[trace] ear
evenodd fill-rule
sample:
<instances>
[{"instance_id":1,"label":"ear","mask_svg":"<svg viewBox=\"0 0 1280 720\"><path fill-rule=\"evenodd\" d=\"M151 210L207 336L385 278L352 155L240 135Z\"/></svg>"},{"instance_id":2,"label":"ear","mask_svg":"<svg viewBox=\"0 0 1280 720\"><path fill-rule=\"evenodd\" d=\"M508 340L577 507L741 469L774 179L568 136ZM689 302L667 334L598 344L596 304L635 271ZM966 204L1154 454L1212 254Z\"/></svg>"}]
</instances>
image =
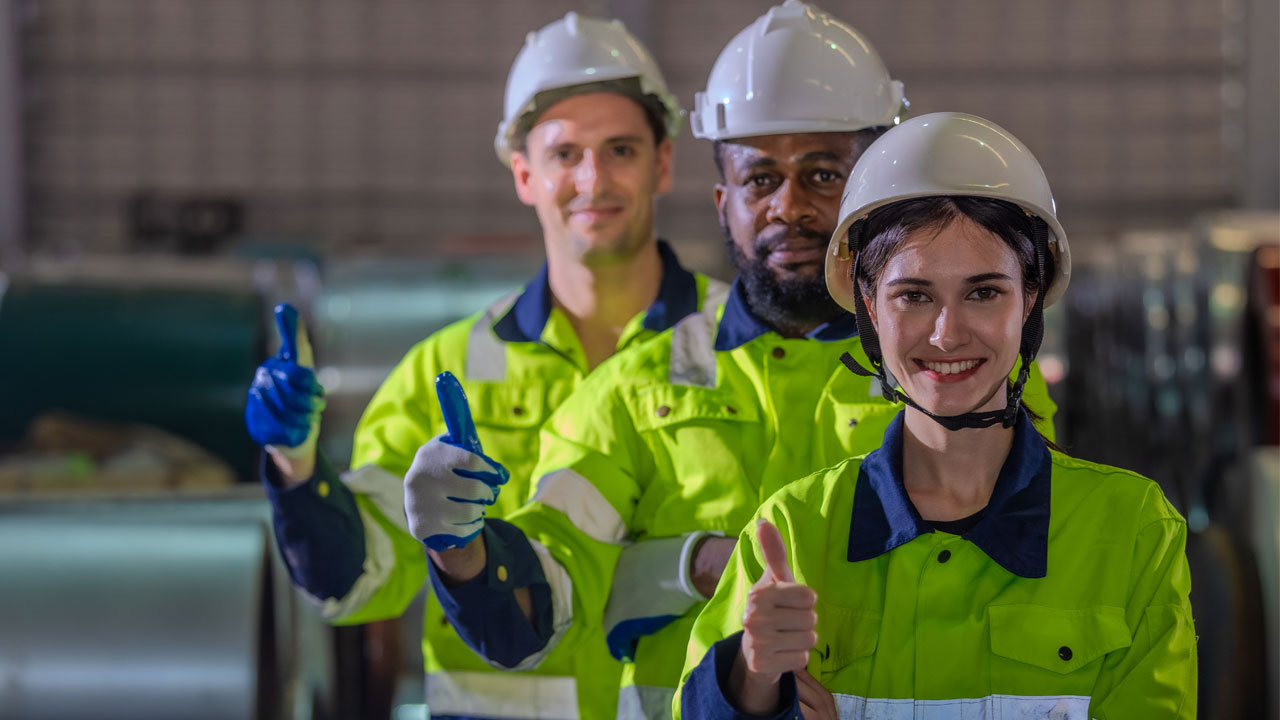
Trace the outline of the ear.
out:
<instances>
[{"instance_id":1,"label":"ear","mask_svg":"<svg viewBox=\"0 0 1280 720\"><path fill-rule=\"evenodd\" d=\"M875 297L874 292L870 295L864 293L862 296L864 305L866 308L871 323L877 334L880 332L877 315ZM855 278L852 282L858 282Z\"/></svg>"},{"instance_id":2,"label":"ear","mask_svg":"<svg viewBox=\"0 0 1280 720\"><path fill-rule=\"evenodd\" d=\"M670 191L673 183L674 155L674 144L670 138L666 138L656 147L657 179L655 190L655 195L663 195Z\"/></svg>"},{"instance_id":3,"label":"ear","mask_svg":"<svg viewBox=\"0 0 1280 720\"><path fill-rule=\"evenodd\" d=\"M723 183L717 183L714 187L714 202L720 216L724 218L725 205L727 201L727 186Z\"/></svg>"},{"instance_id":4,"label":"ear","mask_svg":"<svg viewBox=\"0 0 1280 720\"><path fill-rule=\"evenodd\" d=\"M537 200L531 186L531 168L525 153L517 151L511 153L511 167L516 193L521 202L527 206L533 206Z\"/></svg>"},{"instance_id":5,"label":"ear","mask_svg":"<svg viewBox=\"0 0 1280 720\"><path fill-rule=\"evenodd\" d=\"M1039 293L1039 290L1037 290L1025 295L1026 303L1024 308L1023 321L1024 325L1032 310Z\"/></svg>"}]
</instances>

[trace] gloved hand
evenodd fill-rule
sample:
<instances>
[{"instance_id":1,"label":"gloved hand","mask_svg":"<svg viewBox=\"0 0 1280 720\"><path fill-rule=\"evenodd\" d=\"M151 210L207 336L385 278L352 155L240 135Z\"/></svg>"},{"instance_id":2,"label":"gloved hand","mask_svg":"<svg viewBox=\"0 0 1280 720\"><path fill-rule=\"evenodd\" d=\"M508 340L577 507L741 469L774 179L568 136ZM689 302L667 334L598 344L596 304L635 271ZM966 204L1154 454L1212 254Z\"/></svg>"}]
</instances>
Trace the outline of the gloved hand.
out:
<instances>
[{"instance_id":1,"label":"gloved hand","mask_svg":"<svg viewBox=\"0 0 1280 720\"><path fill-rule=\"evenodd\" d=\"M484 526L485 508L495 503L501 487L509 479L509 473L503 465L484 455L463 389L452 373L446 371L436 377L436 390L448 433L437 437L420 447L405 478L405 508L410 532L429 548L436 551L465 546L481 532Z\"/></svg>"},{"instance_id":2,"label":"gloved hand","mask_svg":"<svg viewBox=\"0 0 1280 720\"><path fill-rule=\"evenodd\" d=\"M324 390L315 377L313 352L303 325L299 323L297 309L286 303L275 306L275 317L282 344L277 354L260 364L248 392L245 414L246 426L253 441L276 456L286 458L305 469L305 475L293 479L305 481L314 465L321 413L325 406Z\"/></svg>"}]
</instances>

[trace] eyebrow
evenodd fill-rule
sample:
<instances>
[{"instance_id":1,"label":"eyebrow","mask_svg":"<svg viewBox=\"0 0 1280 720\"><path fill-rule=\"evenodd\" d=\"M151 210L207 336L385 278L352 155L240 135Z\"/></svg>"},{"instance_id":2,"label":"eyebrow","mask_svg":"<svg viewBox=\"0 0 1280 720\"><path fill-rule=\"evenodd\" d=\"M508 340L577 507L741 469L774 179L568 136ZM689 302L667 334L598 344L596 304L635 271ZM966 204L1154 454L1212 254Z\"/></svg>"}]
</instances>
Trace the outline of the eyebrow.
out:
<instances>
[{"instance_id":1,"label":"eyebrow","mask_svg":"<svg viewBox=\"0 0 1280 720\"><path fill-rule=\"evenodd\" d=\"M812 151L800 157L796 162L801 163L807 163L821 161L841 162L841 157L835 153L828 151Z\"/></svg>"},{"instance_id":2,"label":"eyebrow","mask_svg":"<svg viewBox=\"0 0 1280 720\"><path fill-rule=\"evenodd\" d=\"M965 284L976 284L993 280L999 280L1012 281L1013 279L1007 274L995 272L989 272L976 275L965 278ZM904 285L910 285L930 287L934 284L930 281L922 278L910 277L905 277L892 280L886 284L890 287Z\"/></svg>"}]
</instances>

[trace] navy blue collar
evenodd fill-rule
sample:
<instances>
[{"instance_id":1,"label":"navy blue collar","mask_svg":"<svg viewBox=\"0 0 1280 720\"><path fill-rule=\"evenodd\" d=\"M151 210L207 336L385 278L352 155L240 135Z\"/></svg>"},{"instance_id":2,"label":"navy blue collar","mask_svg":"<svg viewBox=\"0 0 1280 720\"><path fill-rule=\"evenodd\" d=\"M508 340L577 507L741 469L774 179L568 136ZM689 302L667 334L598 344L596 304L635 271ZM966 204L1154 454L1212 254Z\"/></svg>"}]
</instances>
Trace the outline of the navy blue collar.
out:
<instances>
[{"instance_id":1,"label":"navy blue collar","mask_svg":"<svg viewBox=\"0 0 1280 720\"><path fill-rule=\"evenodd\" d=\"M1026 578L1045 577L1047 569L1047 542L1050 511L1051 457L1048 448L1024 411L1015 424L1012 448L1001 469L983 518L963 537L976 545L993 560L1011 573ZM883 444L862 460L855 492L847 559L852 562L874 558L933 530L921 517L910 501L904 487L902 469L904 413L900 412L885 431Z\"/></svg>"},{"instance_id":2,"label":"navy blue collar","mask_svg":"<svg viewBox=\"0 0 1280 720\"><path fill-rule=\"evenodd\" d=\"M658 250L662 266L662 277L657 298L647 309L643 324L644 329L659 331L667 329L686 316L698 311L698 293L695 275L681 266L674 252L666 242L658 240ZM498 337L505 342L538 342L550 316L553 305L548 279L548 268L545 262L538 274L528 283L509 311L494 324L493 328Z\"/></svg>"},{"instance_id":3,"label":"navy blue collar","mask_svg":"<svg viewBox=\"0 0 1280 720\"><path fill-rule=\"evenodd\" d=\"M751 312L745 299L740 278L735 278L720 322L715 343L715 351L730 351L773 330ZM842 313L838 318L819 326L805 336L806 338L827 341L845 340L857 335L856 317L852 314Z\"/></svg>"}]
</instances>

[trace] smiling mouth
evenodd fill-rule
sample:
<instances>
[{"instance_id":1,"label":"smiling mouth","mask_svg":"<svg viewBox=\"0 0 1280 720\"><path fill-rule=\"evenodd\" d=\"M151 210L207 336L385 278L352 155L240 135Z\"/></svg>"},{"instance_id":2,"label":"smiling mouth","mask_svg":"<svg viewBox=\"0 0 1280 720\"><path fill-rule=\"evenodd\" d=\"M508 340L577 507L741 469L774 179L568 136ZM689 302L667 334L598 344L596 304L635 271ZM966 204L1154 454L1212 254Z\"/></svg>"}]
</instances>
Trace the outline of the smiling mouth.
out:
<instances>
[{"instance_id":1,"label":"smiling mouth","mask_svg":"<svg viewBox=\"0 0 1280 720\"><path fill-rule=\"evenodd\" d=\"M975 359L955 361L927 361L918 359L915 361L918 366L934 375L951 379L958 379L963 376L968 376L986 361L983 359Z\"/></svg>"}]
</instances>

